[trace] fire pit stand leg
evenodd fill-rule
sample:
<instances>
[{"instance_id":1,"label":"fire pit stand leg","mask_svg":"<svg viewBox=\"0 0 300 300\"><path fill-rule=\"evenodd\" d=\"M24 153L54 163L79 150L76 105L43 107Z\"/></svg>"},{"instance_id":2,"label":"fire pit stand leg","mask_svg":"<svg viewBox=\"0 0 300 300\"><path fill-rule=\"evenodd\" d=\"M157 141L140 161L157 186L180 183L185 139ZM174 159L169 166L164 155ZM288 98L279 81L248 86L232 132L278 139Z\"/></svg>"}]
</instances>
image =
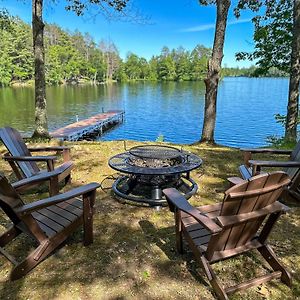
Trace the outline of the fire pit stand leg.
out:
<instances>
[{"instance_id":1,"label":"fire pit stand leg","mask_svg":"<svg viewBox=\"0 0 300 300\"><path fill-rule=\"evenodd\" d=\"M153 186L152 190L151 191L151 195L153 200L161 200L162 198L162 191L160 187L158 186Z\"/></svg>"},{"instance_id":2,"label":"fire pit stand leg","mask_svg":"<svg viewBox=\"0 0 300 300\"><path fill-rule=\"evenodd\" d=\"M156 185L155 187L154 185L151 191L151 198L154 200L162 200L162 189L158 186ZM159 205L155 205L154 207L156 210L160 210L161 208L161 206Z\"/></svg>"}]
</instances>

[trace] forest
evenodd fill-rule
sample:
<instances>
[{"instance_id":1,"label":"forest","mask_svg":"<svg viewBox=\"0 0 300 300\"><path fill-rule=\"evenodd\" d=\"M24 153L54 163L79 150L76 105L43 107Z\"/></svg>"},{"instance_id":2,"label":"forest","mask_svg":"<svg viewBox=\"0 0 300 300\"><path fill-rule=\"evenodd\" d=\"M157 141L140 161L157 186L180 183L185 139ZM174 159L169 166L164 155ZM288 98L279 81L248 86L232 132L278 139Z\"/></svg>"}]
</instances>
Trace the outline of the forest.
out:
<instances>
[{"instance_id":1,"label":"forest","mask_svg":"<svg viewBox=\"0 0 300 300\"><path fill-rule=\"evenodd\" d=\"M129 51L124 61L120 57L117 46L112 40L101 40L98 44L88 32L83 34L77 30L73 32L66 30L55 24L45 24L45 54L46 62L45 67L47 84L82 83L89 82L96 83L112 81L118 81L122 82L138 80L167 81L189 81L204 80L207 67L207 62L212 50L202 45L196 45L192 52L182 47L171 49L165 46L159 55L153 56L149 61ZM19 83L33 83L34 76L31 26L17 17L9 16L0 16L0 32L1 36L0 47L0 85L4 86ZM255 76L256 67L246 68L230 68L226 67L222 69L222 76ZM286 76L283 72L275 70L270 70L269 76Z\"/></svg>"}]
</instances>

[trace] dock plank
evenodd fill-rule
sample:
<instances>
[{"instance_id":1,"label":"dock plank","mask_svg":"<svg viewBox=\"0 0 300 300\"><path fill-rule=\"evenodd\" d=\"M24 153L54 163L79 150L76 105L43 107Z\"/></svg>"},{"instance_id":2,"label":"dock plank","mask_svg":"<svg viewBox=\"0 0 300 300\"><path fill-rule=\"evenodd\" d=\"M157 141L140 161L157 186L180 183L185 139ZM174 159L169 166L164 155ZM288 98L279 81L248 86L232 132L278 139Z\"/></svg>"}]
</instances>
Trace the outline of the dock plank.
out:
<instances>
[{"instance_id":1,"label":"dock plank","mask_svg":"<svg viewBox=\"0 0 300 300\"><path fill-rule=\"evenodd\" d=\"M54 138L73 141L79 140L84 138L85 136L90 135L95 133L100 134L105 131L106 128L110 126L110 129L114 125L116 125L123 122L124 116L124 111L120 110L115 110L113 111L109 111L92 116L91 117L68 125L51 132L50 131L50 135Z\"/></svg>"}]
</instances>

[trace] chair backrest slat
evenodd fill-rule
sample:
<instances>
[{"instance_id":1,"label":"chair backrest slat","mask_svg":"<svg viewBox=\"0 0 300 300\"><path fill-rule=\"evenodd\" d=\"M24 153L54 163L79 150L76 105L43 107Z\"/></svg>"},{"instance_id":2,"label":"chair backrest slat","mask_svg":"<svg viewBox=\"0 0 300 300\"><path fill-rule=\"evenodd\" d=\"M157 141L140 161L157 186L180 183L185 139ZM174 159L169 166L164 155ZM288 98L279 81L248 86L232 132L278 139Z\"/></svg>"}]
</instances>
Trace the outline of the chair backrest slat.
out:
<instances>
[{"instance_id":1,"label":"chair backrest slat","mask_svg":"<svg viewBox=\"0 0 300 300\"><path fill-rule=\"evenodd\" d=\"M290 156L290 160L300 160L300 141L299 141L296 146L292 152Z\"/></svg>"},{"instance_id":2,"label":"chair backrest slat","mask_svg":"<svg viewBox=\"0 0 300 300\"><path fill-rule=\"evenodd\" d=\"M31 156L31 154L27 148L27 147L18 131L10 127L5 127L0 129L0 137L2 141L8 150L12 157L13 156ZM23 175L28 178L38 173L40 170L36 163L37 162L26 162L18 161L14 163L19 167Z\"/></svg>"},{"instance_id":3,"label":"chair backrest slat","mask_svg":"<svg viewBox=\"0 0 300 300\"><path fill-rule=\"evenodd\" d=\"M12 222L16 224L20 222L19 218L14 211L14 209L24 204L19 196L10 184L6 178L6 177L0 174L0 206L7 215L11 220Z\"/></svg>"},{"instance_id":4,"label":"chair backrest slat","mask_svg":"<svg viewBox=\"0 0 300 300\"><path fill-rule=\"evenodd\" d=\"M290 156L290 160L293 161L299 161L300 163L300 141L299 141L293 151ZM292 180L293 180L295 176L300 176L300 168L284 168L283 171L287 173Z\"/></svg>"},{"instance_id":5,"label":"chair backrest slat","mask_svg":"<svg viewBox=\"0 0 300 300\"><path fill-rule=\"evenodd\" d=\"M253 177L248 181L233 187L226 191L221 210L220 216L231 216L256 211L265 207L275 202L282 192L284 186L286 186L290 181L287 174L283 172L275 172L271 174L263 174ZM244 245L255 236L265 217L260 217L254 220L235 224L231 227L223 230L219 237L218 242L214 247L214 251L221 251L235 248Z\"/></svg>"},{"instance_id":6,"label":"chair backrest slat","mask_svg":"<svg viewBox=\"0 0 300 300\"><path fill-rule=\"evenodd\" d=\"M25 224L29 232L31 232L32 236L39 240L45 239L46 235L40 227L38 223L31 214L26 215L26 218L21 220L19 216L15 213L15 209L25 204L12 186L8 181L6 177L0 174L0 208L5 212L12 222L16 225L22 222Z\"/></svg>"},{"instance_id":7,"label":"chair backrest slat","mask_svg":"<svg viewBox=\"0 0 300 300\"><path fill-rule=\"evenodd\" d=\"M244 197L244 193L250 190L250 192L253 188L259 189L263 188L265 184L265 177L260 177L253 185L253 181L249 181L244 184L238 188L237 187L238 191L233 191L241 196L232 198L231 197L232 192L225 196L222 207L220 215L224 216L229 215L238 215L236 214L252 211L255 204L258 198L259 197L255 194L251 197ZM222 245L220 244L218 250L224 250L234 248L239 241L240 237L243 233L244 226L243 225L239 226L233 226L225 231L223 232L226 237L226 242Z\"/></svg>"},{"instance_id":8,"label":"chair backrest slat","mask_svg":"<svg viewBox=\"0 0 300 300\"><path fill-rule=\"evenodd\" d=\"M283 185L287 185L289 180L285 174L278 173L274 175L267 177L265 184L266 186L275 188L274 190L259 196L254 206L253 207L252 211L258 210L267 206L275 202L281 194L283 189ZM260 227L265 217L260 217L253 221L245 223L243 229L243 234L240 236L236 245L237 247L246 244L256 233ZM286 182L286 184L283 183Z\"/></svg>"}]
</instances>

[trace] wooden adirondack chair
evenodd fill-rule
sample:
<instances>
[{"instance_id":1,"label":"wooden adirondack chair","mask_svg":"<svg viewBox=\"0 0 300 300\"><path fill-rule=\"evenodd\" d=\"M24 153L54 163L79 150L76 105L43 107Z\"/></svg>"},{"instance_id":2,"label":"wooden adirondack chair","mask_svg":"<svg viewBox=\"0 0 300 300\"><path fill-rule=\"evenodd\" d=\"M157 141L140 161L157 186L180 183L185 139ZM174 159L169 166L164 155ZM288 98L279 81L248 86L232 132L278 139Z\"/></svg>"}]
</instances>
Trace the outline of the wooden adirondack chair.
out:
<instances>
[{"instance_id":1,"label":"wooden adirondack chair","mask_svg":"<svg viewBox=\"0 0 300 300\"><path fill-rule=\"evenodd\" d=\"M19 180L36 176L40 178L39 184L43 181L49 181L49 191L50 195L56 195L59 191L59 182L65 180L66 183L71 181L71 171L73 167L73 162L70 161L70 149L67 147L59 146L53 147L27 148L27 147L19 132L11 127L0 128L0 138L6 147L8 151L4 156L4 158L11 166L16 176ZM32 156L30 152L45 152L50 151L62 152L64 160L64 163L56 168L54 168L54 161L58 158L55 156ZM47 171L41 171L36 162L46 162L47 166ZM33 187L32 185L22 185L22 189L26 190ZM51 173L45 174L45 172L53 172Z\"/></svg>"},{"instance_id":2,"label":"wooden adirondack chair","mask_svg":"<svg viewBox=\"0 0 300 300\"><path fill-rule=\"evenodd\" d=\"M62 243L66 240L66 238L82 224L84 229L84 245L88 245L93 242L93 208L96 190L100 185L97 183L92 183L46 199L36 201L29 204L24 204L14 187L8 181L4 176L0 175L0 206L7 215L13 224L5 233L0 236L0 252L15 265L11 273L10 278L14 280L21 278L41 262L57 248ZM21 233L34 238L38 244L37 248L32 251L23 261L18 261L3 248L6 245ZM16 182L15 186L21 184ZM77 198L77 196L82 196L82 198Z\"/></svg>"},{"instance_id":3,"label":"wooden adirondack chair","mask_svg":"<svg viewBox=\"0 0 300 300\"><path fill-rule=\"evenodd\" d=\"M178 251L182 254L183 248L183 237L187 241L189 246L203 269L206 275L219 299L228 299L228 295L236 291L242 290L258 284L266 282L272 279L279 278L287 285L291 285L291 278L288 272L278 260L270 246L267 243L267 239L275 223L281 214L289 208L277 201L283 189L290 181L287 174L280 171L269 174L261 174L232 187L226 191L223 202L215 205L208 205L196 208L189 204L185 198L175 189L171 188L163 190L169 203L171 210L174 209L175 213L176 233L176 242ZM214 263L248 251L253 249L257 249L274 270L273 272L240 284L226 288L222 286L211 266Z\"/></svg>"},{"instance_id":4,"label":"wooden adirondack chair","mask_svg":"<svg viewBox=\"0 0 300 300\"><path fill-rule=\"evenodd\" d=\"M290 176L291 182L285 190L285 197L291 196L296 199L300 201L300 140L294 150L270 149L240 149L243 153L244 161L244 165L242 165L238 168L243 179L248 179L251 177L261 173L262 171L262 167L268 167L266 168L275 167L280 168ZM276 161L272 160L268 161L256 160L252 160L252 154L257 154L260 153L266 153L272 155L274 154L289 155L289 161ZM239 182L239 179L233 177L228 179L233 185Z\"/></svg>"}]
</instances>

